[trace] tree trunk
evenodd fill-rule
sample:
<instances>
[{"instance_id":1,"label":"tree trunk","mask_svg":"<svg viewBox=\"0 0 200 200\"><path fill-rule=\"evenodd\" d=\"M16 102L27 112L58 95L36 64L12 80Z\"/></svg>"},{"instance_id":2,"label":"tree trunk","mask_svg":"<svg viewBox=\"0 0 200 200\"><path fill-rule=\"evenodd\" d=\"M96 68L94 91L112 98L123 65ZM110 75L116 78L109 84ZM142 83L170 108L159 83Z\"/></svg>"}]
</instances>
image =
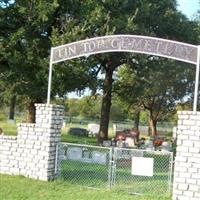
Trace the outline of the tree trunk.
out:
<instances>
[{"instance_id":1,"label":"tree trunk","mask_svg":"<svg viewBox=\"0 0 200 200\"><path fill-rule=\"evenodd\" d=\"M140 111L138 111L140 110L136 111L135 115L134 124L134 130L138 133L136 139L138 143L139 140L139 136L140 132L139 131L139 127L140 115Z\"/></svg>"},{"instance_id":2,"label":"tree trunk","mask_svg":"<svg viewBox=\"0 0 200 200\"><path fill-rule=\"evenodd\" d=\"M11 100L10 98L10 103L9 116L9 120L14 120L15 111L16 99L16 95L12 95Z\"/></svg>"},{"instance_id":3,"label":"tree trunk","mask_svg":"<svg viewBox=\"0 0 200 200\"><path fill-rule=\"evenodd\" d=\"M101 144L103 143L103 140L107 140L108 139L108 135L109 119L111 106L112 92L112 85L113 79L112 81L113 70L108 70L110 69L106 70L105 78L104 82L103 95L102 102L101 113L100 124L100 128L98 136L98 143Z\"/></svg>"},{"instance_id":4,"label":"tree trunk","mask_svg":"<svg viewBox=\"0 0 200 200\"><path fill-rule=\"evenodd\" d=\"M150 120L149 118L150 121L149 122L151 130L151 133L153 137L157 136L157 126L156 128L157 124L157 119L154 119L153 115L154 114L150 113Z\"/></svg>"},{"instance_id":5,"label":"tree trunk","mask_svg":"<svg viewBox=\"0 0 200 200\"><path fill-rule=\"evenodd\" d=\"M150 123L149 123L149 125L148 125L148 135L150 137L152 134L151 134L151 127L150 127ZM150 122L150 121L149 121Z\"/></svg>"},{"instance_id":6,"label":"tree trunk","mask_svg":"<svg viewBox=\"0 0 200 200\"><path fill-rule=\"evenodd\" d=\"M27 119L27 123L35 123L35 116L36 112L35 105L34 107L35 102L31 101L28 106L28 112Z\"/></svg>"}]
</instances>

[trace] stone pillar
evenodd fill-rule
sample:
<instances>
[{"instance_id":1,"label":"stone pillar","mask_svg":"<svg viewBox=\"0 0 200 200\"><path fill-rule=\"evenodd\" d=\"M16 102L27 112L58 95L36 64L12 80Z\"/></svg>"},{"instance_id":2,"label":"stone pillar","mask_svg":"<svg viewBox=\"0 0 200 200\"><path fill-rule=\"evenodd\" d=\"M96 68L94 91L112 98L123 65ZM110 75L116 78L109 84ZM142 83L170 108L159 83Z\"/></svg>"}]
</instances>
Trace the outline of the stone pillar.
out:
<instances>
[{"instance_id":1,"label":"stone pillar","mask_svg":"<svg viewBox=\"0 0 200 200\"><path fill-rule=\"evenodd\" d=\"M61 140L61 130L63 122L63 113L64 109L63 106L54 105L40 104L35 104L36 108L36 121L35 132L41 132L42 130L42 135L40 139L39 139L41 143L41 150L37 153L44 158L40 160L38 164L39 166L43 166L40 168L40 172L38 172L38 179L43 180L52 180L56 178L56 165L57 159L56 161L57 148Z\"/></svg>"},{"instance_id":2,"label":"stone pillar","mask_svg":"<svg viewBox=\"0 0 200 200\"><path fill-rule=\"evenodd\" d=\"M179 111L178 114L177 138L177 148L175 160L174 176L173 193L173 200L200 200L200 112L184 111Z\"/></svg>"},{"instance_id":3,"label":"stone pillar","mask_svg":"<svg viewBox=\"0 0 200 200\"><path fill-rule=\"evenodd\" d=\"M40 104L36 104L36 123L24 123L18 124L18 135L14 137L6 136L0 136L0 173L7 174L21 175L32 178L46 181L55 179L57 175L56 173L57 153L57 148L60 142L61 131L63 118L63 106Z\"/></svg>"}]
</instances>

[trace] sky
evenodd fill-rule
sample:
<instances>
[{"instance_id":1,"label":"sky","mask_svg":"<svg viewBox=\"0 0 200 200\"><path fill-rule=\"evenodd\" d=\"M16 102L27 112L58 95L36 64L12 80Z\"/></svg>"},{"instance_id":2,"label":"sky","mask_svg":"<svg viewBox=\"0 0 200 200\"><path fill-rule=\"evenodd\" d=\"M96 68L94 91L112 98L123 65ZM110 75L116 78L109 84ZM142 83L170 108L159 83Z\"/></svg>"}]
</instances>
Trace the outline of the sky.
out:
<instances>
[{"instance_id":1,"label":"sky","mask_svg":"<svg viewBox=\"0 0 200 200\"><path fill-rule=\"evenodd\" d=\"M178 5L179 3L178 10L182 11L190 20L197 12L197 10L200 10L200 4L199 0L177 0Z\"/></svg>"},{"instance_id":2,"label":"sky","mask_svg":"<svg viewBox=\"0 0 200 200\"><path fill-rule=\"evenodd\" d=\"M177 0L178 6L178 10L182 11L184 15L185 14L189 19L192 19L195 15L196 13L197 15L197 11L200 10L200 4L199 2L200 0ZM75 94L77 93L72 92L67 95L70 98L80 98ZM89 90L87 90L86 89L85 94L89 94Z\"/></svg>"}]
</instances>

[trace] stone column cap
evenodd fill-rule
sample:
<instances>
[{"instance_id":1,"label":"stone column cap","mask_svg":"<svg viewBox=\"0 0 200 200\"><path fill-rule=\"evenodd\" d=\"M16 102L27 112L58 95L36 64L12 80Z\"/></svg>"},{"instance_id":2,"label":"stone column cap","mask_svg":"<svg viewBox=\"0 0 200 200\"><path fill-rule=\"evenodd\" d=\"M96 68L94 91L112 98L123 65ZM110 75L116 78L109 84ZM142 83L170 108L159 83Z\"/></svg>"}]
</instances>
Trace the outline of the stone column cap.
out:
<instances>
[{"instance_id":1,"label":"stone column cap","mask_svg":"<svg viewBox=\"0 0 200 200\"><path fill-rule=\"evenodd\" d=\"M198 111L177 111L177 114L180 115L200 115L200 112Z\"/></svg>"}]
</instances>

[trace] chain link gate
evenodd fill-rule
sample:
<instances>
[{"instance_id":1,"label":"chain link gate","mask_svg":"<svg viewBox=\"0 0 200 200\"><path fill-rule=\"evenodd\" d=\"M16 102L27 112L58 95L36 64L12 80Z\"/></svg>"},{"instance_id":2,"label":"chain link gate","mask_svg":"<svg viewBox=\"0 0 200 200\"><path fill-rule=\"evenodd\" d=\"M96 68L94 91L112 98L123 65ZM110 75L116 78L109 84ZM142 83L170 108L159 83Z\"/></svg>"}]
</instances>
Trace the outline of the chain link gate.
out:
<instances>
[{"instance_id":1,"label":"chain link gate","mask_svg":"<svg viewBox=\"0 0 200 200\"><path fill-rule=\"evenodd\" d=\"M62 143L59 148L58 165L58 176L63 180L76 184L88 187L98 188L102 188L111 187L112 173L112 148L100 147L85 145L72 144L66 143Z\"/></svg>"},{"instance_id":2,"label":"chain link gate","mask_svg":"<svg viewBox=\"0 0 200 200\"><path fill-rule=\"evenodd\" d=\"M114 181L113 185L115 189L125 190L131 193L140 194L150 193L150 194L154 193L158 195L158 194L169 193L171 192L171 186L172 182L171 178L172 176L173 154L169 152L151 151L131 149L119 148L114 148L114 157L113 155L115 168L114 177Z\"/></svg>"},{"instance_id":3,"label":"chain link gate","mask_svg":"<svg viewBox=\"0 0 200 200\"><path fill-rule=\"evenodd\" d=\"M83 145L64 143L62 143L58 149L57 164L57 171L60 179L79 185L96 188L114 188L117 190L125 190L131 193L138 193L143 194L150 193L154 193L158 194L163 193L171 193L173 154L169 152L151 151L132 149L118 148L116 147L112 148Z\"/></svg>"}]
</instances>

